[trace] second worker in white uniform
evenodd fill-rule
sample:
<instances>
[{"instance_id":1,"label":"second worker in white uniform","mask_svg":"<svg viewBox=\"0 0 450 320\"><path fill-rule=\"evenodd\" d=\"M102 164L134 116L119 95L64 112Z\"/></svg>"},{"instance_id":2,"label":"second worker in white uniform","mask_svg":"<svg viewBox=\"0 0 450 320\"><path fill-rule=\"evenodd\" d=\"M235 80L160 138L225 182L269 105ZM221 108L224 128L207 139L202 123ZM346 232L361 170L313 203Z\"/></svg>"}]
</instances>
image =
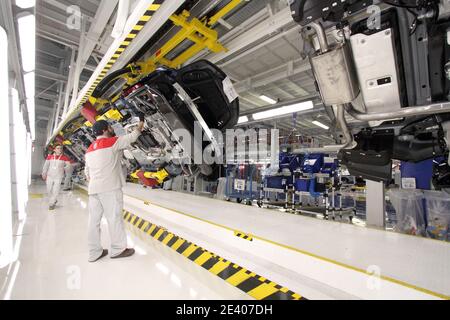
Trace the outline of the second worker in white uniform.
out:
<instances>
[{"instance_id":1,"label":"second worker in white uniform","mask_svg":"<svg viewBox=\"0 0 450 320\"><path fill-rule=\"evenodd\" d=\"M122 189L125 184L125 177L122 170L121 160L123 159L123 150L127 148L139 138L144 126L144 115L139 115L140 122L135 131L125 136L116 137L112 128L106 121L102 120L95 123L93 127L97 139L89 148L86 154L86 164L85 169L86 177L89 182L89 220L88 233L89 261L94 262L102 258L108 254L108 250L103 249L101 243L101 221L103 214L106 217L111 241L111 258L119 258L128 257L134 254L134 249L127 249L127 239L123 219L123 194Z\"/></svg>"},{"instance_id":2,"label":"second worker in white uniform","mask_svg":"<svg viewBox=\"0 0 450 320\"><path fill-rule=\"evenodd\" d=\"M42 178L46 181L47 187L47 191L49 199L49 210L54 210L56 206L58 196L61 188L61 184L65 174L65 172L70 165L70 159L63 154L63 148L60 144L54 148L54 154L48 156L45 162L42 174Z\"/></svg>"}]
</instances>

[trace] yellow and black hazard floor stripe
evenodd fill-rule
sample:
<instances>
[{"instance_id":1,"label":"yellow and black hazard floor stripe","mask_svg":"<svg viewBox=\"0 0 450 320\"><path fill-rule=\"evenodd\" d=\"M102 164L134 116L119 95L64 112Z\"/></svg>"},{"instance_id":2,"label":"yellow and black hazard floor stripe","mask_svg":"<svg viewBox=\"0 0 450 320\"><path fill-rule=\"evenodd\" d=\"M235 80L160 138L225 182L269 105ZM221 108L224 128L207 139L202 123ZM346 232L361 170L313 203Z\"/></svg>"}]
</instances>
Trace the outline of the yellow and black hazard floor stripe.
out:
<instances>
[{"instance_id":1,"label":"yellow and black hazard floor stripe","mask_svg":"<svg viewBox=\"0 0 450 320\"><path fill-rule=\"evenodd\" d=\"M245 240L252 241L253 241L253 236L249 234L245 234L245 233L239 231L235 231L234 234L236 236Z\"/></svg>"},{"instance_id":2,"label":"yellow and black hazard floor stripe","mask_svg":"<svg viewBox=\"0 0 450 320\"><path fill-rule=\"evenodd\" d=\"M142 232L179 253L198 265L254 298L258 300L308 300L300 295L271 281L214 254L172 233L164 228L151 223L134 214L124 210L123 216L124 220Z\"/></svg>"},{"instance_id":3,"label":"yellow and black hazard floor stripe","mask_svg":"<svg viewBox=\"0 0 450 320\"><path fill-rule=\"evenodd\" d=\"M91 96L94 91L99 83L104 79L106 75L116 62L122 54L145 26L151 19L155 13L161 6L165 0L154 0L152 4L148 7L146 11L124 40L119 47L112 56L97 78L93 83L81 101L79 106L83 105Z\"/></svg>"}]
</instances>

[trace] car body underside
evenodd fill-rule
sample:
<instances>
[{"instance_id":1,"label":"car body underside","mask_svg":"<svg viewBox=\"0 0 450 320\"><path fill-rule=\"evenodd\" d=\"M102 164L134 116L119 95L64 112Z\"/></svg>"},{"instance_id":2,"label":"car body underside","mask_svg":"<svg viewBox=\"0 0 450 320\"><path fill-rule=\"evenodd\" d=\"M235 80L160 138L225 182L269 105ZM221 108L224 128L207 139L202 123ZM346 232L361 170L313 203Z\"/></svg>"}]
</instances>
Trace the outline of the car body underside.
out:
<instances>
[{"instance_id":1,"label":"car body underside","mask_svg":"<svg viewBox=\"0 0 450 320\"><path fill-rule=\"evenodd\" d=\"M392 178L392 160L419 162L430 159L436 159L434 183L437 188L450 187L449 145L450 125L450 5L448 1L430 0L288 0L294 21L302 26L303 58L309 58L321 100L334 126L334 136L340 161L353 175L376 181L390 182ZM101 99L107 103L86 102L79 117L68 123L59 142L69 139L71 143L66 148L68 154L83 164L85 151L95 138L89 126L99 118L110 120L118 136L130 132L137 124L137 113L145 113L146 123L144 133L132 147L124 152L124 164L129 174L150 187L180 174L217 178L218 164L195 163L193 155L209 151L214 154L223 152L223 146L218 145L213 131L221 133L236 126L239 116L239 98L233 95L231 80L215 65L205 60L200 60L179 69L161 67L143 77L135 77L139 67L130 65L107 76L93 92L94 101ZM207 137L200 140L194 138L197 128Z\"/></svg>"},{"instance_id":2,"label":"car body underside","mask_svg":"<svg viewBox=\"0 0 450 320\"><path fill-rule=\"evenodd\" d=\"M215 164L210 165L194 162L194 154L202 154L206 148L213 148L212 152L218 151L219 146L215 144L215 136L211 131L222 132L235 126L239 115L239 98L226 95L227 76L216 66L203 59L180 69L159 68L132 85L124 88L119 94L120 98L98 110L89 103L85 104L81 113L87 119L92 122L103 118L110 122L117 136L121 136L134 130L138 123L138 113L145 114L145 125L143 133L130 149L125 150L123 162L128 174L148 186L158 185L170 178L183 174L191 176L200 175L206 178L213 177L217 169ZM65 148L71 156L84 163L84 155L87 149L96 138L89 127L82 126L70 135L71 144ZM115 76L108 78L98 88L94 95L103 96L108 94L108 89L121 79L124 72L118 72ZM202 133L199 139L195 139L195 132L198 128Z\"/></svg>"},{"instance_id":3,"label":"car body underside","mask_svg":"<svg viewBox=\"0 0 450 320\"><path fill-rule=\"evenodd\" d=\"M411 1L407 0L389 1L366 0L362 1L292 0L290 4L294 20L302 26L305 43L304 53L309 56L318 88L325 106L335 116L334 121L341 129L335 138L343 144L338 157L352 174L371 180L389 182L392 178L392 159L411 162L418 162L430 159L443 159L437 165L435 184L438 188L448 186L448 157L450 109L449 99L450 91L450 50L448 34L450 27L448 1Z\"/></svg>"}]
</instances>

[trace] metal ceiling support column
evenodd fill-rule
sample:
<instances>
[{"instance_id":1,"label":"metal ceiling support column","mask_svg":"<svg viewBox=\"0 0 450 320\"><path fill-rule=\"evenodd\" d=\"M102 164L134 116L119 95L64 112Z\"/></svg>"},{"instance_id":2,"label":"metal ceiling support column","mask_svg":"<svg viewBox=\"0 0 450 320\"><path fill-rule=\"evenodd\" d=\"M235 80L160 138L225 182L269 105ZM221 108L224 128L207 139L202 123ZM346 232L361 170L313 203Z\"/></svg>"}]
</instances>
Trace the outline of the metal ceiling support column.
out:
<instances>
[{"instance_id":1,"label":"metal ceiling support column","mask_svg":"<svg viewBox=\"0 0 450 320\"><path fill-rule=\"evenodd\" d=\"M55 111L51 120L51 126L50 131L47 137L47 138L50 137L54 129L58 126L60 118L60 114L64 101L64 88L65 82L61 81L60 80L58 87L58 98L56 103L54 106ZM62 73L67 63L64 59L60 63L59 69L61 73ZM67 85L66 83L66 87L67 89Z\"/></svg>"},{"instance_id":2,"label":"metal ceiling support column","mask_svg":"<svg viewBox=\"0 0 450 320\"><path fill-rule=\"evenodd\" d=\"M119 0L102 0L98 8L93 21L89 29L85 38L85 44L84 49L79 51L82 53L81 68L84 69L89 58L93 52L100 39L101 34L107 26L109 20L113 14Z\"/></svg>"},{"instance_id":3,"label":"metal ceiling support column","mask_svg":"<svg viewBox=\"0 0 450 320\"><path fill-rule=\"evenodd\" d=\"M68 109L69 105L69 100L70 94L72 90L73 81L73 77L75 66L75 56L76 52L75 48L72 48L71 58L70 63L70 69L67 83L65 93L65 99L63 111L63 116L67 114Z\"/></svg>"},{"instance_id":4,"label":"metal ceiling support column","mask_svg":"<svg viewBox=\"0 0 450 320\"><path fill-rule=\"evenodd\" d=\"M73 73L72 96L71 103L72 105L75 101L77 97L79 91L80 79L82 68L83 59L85 46L85 36L86 22L83 17L82 19L81 26L80 39L78 48L77 57L75 65L75 69ZM66 114L67 110L65 110L64 115Z\"/></svg>"},{"instance_id":5,"label":"metal ceiling support column","mask_svg":"<svg viewBox=\"0 0 450 320\"><path fill-rule=\"evenodd\" d=\"M53 134L47 142L48 143L63 129L64 125L79 115L81 107L91 95L96 86L106 75L113 67L119 66L119 59L123 56L128 56L124 60L122 66L128 63L132 56L130 53L131 48L138 50L144 45L140 43L134 43L139 39L146 38L145 42L156 33L169 18L186 0L174 0L166 1L160 6L153 5L154 0L140 0L129 17L126 24L123 36L115 40L111 45L86 85L80 92L74 104L67 108L67 112L65 117ZM138 24L144 21L146 22L144 28ZM145 13L153 12L150 16ZM149 17L146 21L142 17ZM145 31L145 35L141 34Z\"/></svg>"},{"instance_id":6,"label":"metal ceiling support column","mask_svg":"<svg viewBox=\"0 0 450 320\"><path fill-rule=\"evenodd\" d=\"M386 224L386 210L385 191L385 187L383 182L378 182L367 180L366 185L367 183L367 215L367 226L372 227L384 229Z\"/></svg>"},{"instance_id":7,"label":"metal ceiling support column","mask_svg":"<svg viewBox=\"0 0 450 320\"><path fill-rule=\"evenodd\" d=\"M51 134L55 128L59 125L60 117L61 110L63 106L64 100L63 101L64 95L64 83L62 82L60 82L59 87L59 91L58 100L57 104L56 111L53 121ZM66 83L66 92L67 90L68 85Z\"/></svg>"},{"instance_id":8,"label":"metal ceiling support column","mask_svg":"<svg viewBox=\"0 0 450 320\"><path fill-rule=\"evenodd\" d=\"M12 64L16 79L17 83L17 89L19 94L20 104L24 114L24 117L27 128L30 132L30 127L28 114L28 110L25 102L26 100L26 96L23 75L21 66L19 60L19 51L17 46L18 40L16 34L15 25L13 19L14 15L12 10L11 1L0 1L0 12L3 16L4 26L7 32L8 36L8 52L9 58Z\"/></svg>"},{"instance_id":9,"label":"metal ceiling support column","mask_svg":"<svg viewBox=\"0 0 450 320\"><path fill-rule=\"evenodd\" d=\"M121 0L118 7L116 20L111 36L116 39L120 37L123 33L124 29L127 19L130 5L129 0ZM107 1L110 2L110 0Z\"/></svg>"},{"instance_id":10,"label":"metal ceiling support column","mask_svg":"<svg viewBox=\"0 0 450 320\"><path fill-rule=\"evenodd\" d=\"M50 134L51 134L55 120L56 114L57 109L55 108L54 107L53 111L50 116L48 120L47 129L47 139Z\"/></svg>"},{"instance_id":11,"label":"metal ceiling support column","mask_svg":"<svg viewBox=\"0 0 450 320\"><path fill-rule=\"evenodd\" d=\"M278 130L277 125L275 122L274 131L273 129L270 136L271 138L271 162L270 162L272 171L276 169L274 168L279 168L279 154L280 150L279 141L279 128Z\"/></svg>"}]
</instances>

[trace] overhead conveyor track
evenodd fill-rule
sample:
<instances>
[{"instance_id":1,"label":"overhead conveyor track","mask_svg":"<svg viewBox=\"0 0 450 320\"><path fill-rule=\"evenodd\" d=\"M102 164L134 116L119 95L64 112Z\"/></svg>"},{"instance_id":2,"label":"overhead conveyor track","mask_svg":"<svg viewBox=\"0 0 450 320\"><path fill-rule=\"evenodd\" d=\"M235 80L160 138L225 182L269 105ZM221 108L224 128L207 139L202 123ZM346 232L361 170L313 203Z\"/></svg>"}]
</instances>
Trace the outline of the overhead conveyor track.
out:
<instances>
[{"instance_id":1,"label":"overhead conveyor track","mask_svg":"<svg viewBox=\"0 0 450 320\"><path fill-rule=\"evenodd\" d=\"M169 1L159 0L141 0L127 21L123 35L114 41L110 48L91 77L87 84L81 91L74 105L70 106L68 114L55 131L52 136L48 139L47 144L51 143L57 136L61 134L63 129L69 122L74 120L79 114L82 106L91 96L97 86L105 77L117 61L119 57L123 54L137 36L161 7L165 3L168 10L166 10L167 14L166 20L175 12L184 1L180 0Z\"/></svg>"},{"instance_id":2,"label":"overhead conveyor track","mask_svg":"<svg viewBox=\"0 0 450 320\"><path fill-rule=\"evenodd\" d=\"M172 68L177 68L181 66L187 61L205 49L215 53L228 51L225 47L218 42L218 32L212 28L221 19L226 16L241 4L244 0L232 0L210 17L191 17L189 12L185 10L179 14L172 14L165 19L172 21L174 26L182 28L178 33L168 41L147 60L129 65L131 78L127 73L123 75L129 85L152 72L160 65ZM71 106L69 114L47 142L49 144L59 135L64 136L66 125L74 119L80 111L84 104L88 103L93 106L97 104L97 109L109 102L101 99L95 95L98 85L102 84L111 70L121 68L115 64L127 50L152 18L162 8L172 7L164 11L164 13L176 11L182 5L184 1L176 1L154 0L148 5L144 13L132 24L128 21L129 30L128 34L122 37L120 42L115 42L106 55L84 89L80 93L75 106ZM187 40L191 41L193 45L187 48L171 60L166 57ZM134 12L139 11L137 7ZM116 95L113 101L118 98Z\"/></svg>"}]
</instances>

